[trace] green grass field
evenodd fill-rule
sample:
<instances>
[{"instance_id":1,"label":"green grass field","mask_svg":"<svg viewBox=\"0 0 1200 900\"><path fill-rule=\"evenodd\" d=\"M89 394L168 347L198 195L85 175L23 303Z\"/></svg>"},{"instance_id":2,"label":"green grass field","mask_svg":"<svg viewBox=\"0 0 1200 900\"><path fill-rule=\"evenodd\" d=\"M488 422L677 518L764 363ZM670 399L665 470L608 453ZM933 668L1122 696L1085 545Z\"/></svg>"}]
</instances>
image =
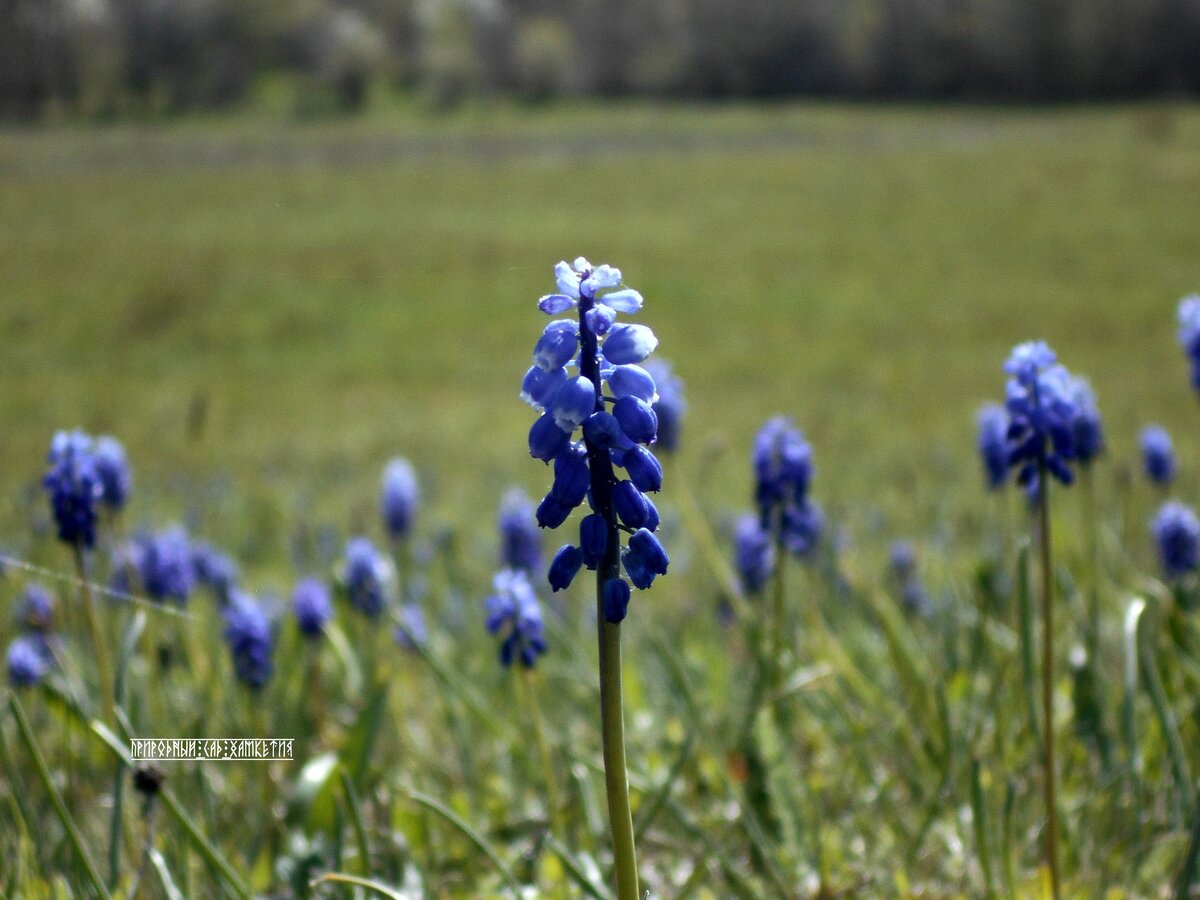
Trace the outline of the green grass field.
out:
<instances>
[{"instance_id":1,"label":"green grass field","mask_svg":"<svg viewBox=\"0 0 1200 900\"><path fill-rule=\"evenodd\" d=\"M362 763L355 800L333 780L297 790L299 764L168 775L182 804L254 891L281 884L320 830L319 858L431 897L504 896L504 879L475 842L404 792L437 796L473 826L519 880L554 888L572 865L590 885L606 872L602 781L598 781L594 649L582 586L568 592L573 613L551 625L551 649L537 685L570 815L559 856L536 842L544 782L512 684L477 620L495 555L495 503L510 483L540 496L551 477L524 449L532 413L516 398L557 260L582 254L617 265L646 298L645 321L688 388L689 418L661 500L674 567L630 612L630 758L646 885L658 896L1036 896L1041 815L1020 598L1008 535L1026 533L1016 497L1006 511L983 491L975 447L975 408L1003 396L1002 364L1015 342L1042 337L1096 387L1111 449L1096 475L1102 565L1091 567L1076 494L1055 494L1063 612L1059 635L1064 841L1069 896L1161 896L1189 841L1191 772L1200 772L1200 665L1187 653L1161 663L1164 695L1126 694L1121 620L1133 590L1151 597L1151 659L1200 636L1157 599L1146 521L1158 499L1137 477L1137 429L1159 421L1177 438L1180 499L1200 501L1197 405L1175 337L1175 303L1200 287L1200 108L1183 107L1009 110L803 106L612 107L468 110L443 119L408 112L305 124L249 116L165 125L0 130L1 547L55 569L71 562L50 540L37 483L52 432L75 425L120 436L134 464L136 499L125 526L182 521L236 554L254 589L290 590L292 548L319 526L376 532L378 477L389 456L410 457L423 480L421 545L455 549L423 564L431 619L449 625L424 655L392 659L390 638L343 619L346 648L322 654L323 683L293 634L281 642L279 673L264 701L233 690L224 653L196 635L219 630L214 611L193 603L195 628L150 615L150 629L183 647L189 668L158 687L148 655L129 662L134 725L310 735L305 750ZM827 509L841 556L789 573L798 641L784 720L744 715L754 632L717 626L729 518L751 505L750 441L764 418L792 415L815 448L814 494ZM93 856L106 873L112 762L62 698L89 678L69 671L63 687L20 698L57 772L82 753L80 783L62 784ZM0 805L18 895L37 896L57 870L85 897L78 857L33 777L28 747L5 721L12 791ZM1081 726L1079 682L1064 665L1093 582L1106 612L1100 668L1101 738ZM881 581L889 541L914 538L940 612L931 622L904 620ZM179 820L163 814L161 880L194 897L231 887ZM773 822L744 794L746 732L759 749ZM124 891L143 829L127 794ZM309 721L312 683L329 699L323 728ZM130 613L114 611L104 627L115 648ZM362 815L370 848L365 866L350 820ZM15 600L21 576L0 581L0 599Z\"/></svg>"}]
</instances>

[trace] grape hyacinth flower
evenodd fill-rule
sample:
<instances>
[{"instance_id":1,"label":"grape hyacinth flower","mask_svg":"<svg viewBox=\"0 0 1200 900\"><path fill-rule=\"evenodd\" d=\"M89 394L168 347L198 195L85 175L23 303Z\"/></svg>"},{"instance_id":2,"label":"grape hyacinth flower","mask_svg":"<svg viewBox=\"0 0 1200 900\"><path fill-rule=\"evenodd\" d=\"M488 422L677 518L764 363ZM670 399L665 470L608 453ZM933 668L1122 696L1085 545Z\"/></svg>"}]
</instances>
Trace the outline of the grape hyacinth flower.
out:
<instances>
[{"instance_id":1,"label":"grape hyacinth flower","mask_svg":"<svg viewBox=\"0 0 1200 900\"><path fill-rule=\"evenodd\" d=\"M801 432L786 417L777 417L768 421L756 436L752 453L752 460L756 481L755 497L761 528L771 535L777 546L798 556L808 555L817 545L823 526L823 515L818 504L808 497L813 471L811 446L805 441Z\"/></svg>"},{"instance_id":2,"label":"grape hyacinth flower","mask_svg":"<svg viewBox=\"0 0 1200 900\"><path fill-rule=\"evenodd\" d=\"M428 630L424 613L420 605L413 601L404 605L399 612L399 620L394 631L394 636L397 644L404 649L414 651L424 648L428 641Z\"/></svg>"},{"instance_id":3,"label":"grape hyacinth flower","mask_svg":"<svg viewBox=\"0 0 1200 900\"><path fill-rule=\"evenodd\" d=\"M192 545L183 527L175 526L150 535L143 535L135 539L138 545L136 556L142 588L150 599L160 603L170 601L182 605L187 602L195 585L195 571Z\"/></svg>"},{"instance_id":4,"label":"grape hyacinth flower","mask_svg":"<svg viewBox=\"0 0 1200 900\"><path fill-rule=\"evenodd\" d=\"M293 591L292 602L293 611L300 631L306 638L315 639L323 635L326 622L332 617L332 603L329 589L321 580L313 577L308 577L298 581Z\"/></svg>"},{"instance_id":5,"label":"grape hyacinth flower","mask_svg":"<svg viewBox=\"0 0 1200 900\"><path fill-rule=\"evenodd\" d=\"M759 516L751 513L746 513L738 518L735 524L733 533L735 566L743 589L750 594L756 594L762 591L774 568L774 560L775 548L770 536L762 527Z\"/></svg>"},{"instance_id":6,"label":"grape hyacinth flower","mask_svg":"<svg viewBox=\"0 0 1200 900\"><path fill-rule=\"evenodd\" d=\"M989 490L996 490L1006 485L1008 474L1008 457L1007 434L1009 425L1008 416L1003 407L997 404L989 403L980 408L977 416L978 430L978 446L983 466L986 485Z\"/></svg>"},{"instance_id":7,"label":"grape hyacinth flower","mask_svg":"<svg viewBox=\"0 0 1200 900\"><path fill-rule=\"evenodd\" d=\"M1082 466L1088 467L1105 449L1105 437L1102 423L1094 393L1089 382L1086 378L1075 376L1070 379L1070 394L1074 409L1074 416L1072 420L1072 435L1075 457Z\"/></svg>"},{"instance_id":8,"label":"grape hyacinth flower","mask_svg":"<svg viewBox=\"0 0 1200 900\"><path fill-rule=\"evenodd\" d=\"M917 559L915 547L907 540L899 540L892 543L889 552L889 568L891 577L899 592L901 603L908 613L923 616L930 612L929 600L917 572Z\"/></svg>"},{"instance_id":9,"label":"grape hyacinth flower","mask_svg":"<svg viewBox=\"0 0 1200 900\"><path fill-rule=\"evenodd\" d=\"M131 491L132 479L131 471L123 445L114 437L106 435L96 439L94 451L96 467L101 481L101 503L112 512L119 512L124 506Z\"/></svg>"},{"instance_id":10,"label":"grape hyacinth flower","mask_svg":"<svg viewBox=\"0 0 1200 900\"><path fill-rule=\"evenodd\" d=\"M354 537L346 543L345 558L341 573L341 580L351 604L370 619L378 619L388 599L388 589L394 573L394 567L388 558L377 550L370 540L364 537Z\"/></svg>"},{"instance_id":11,"label":"grape hyacinth flower","mask_svg":"<svg viewBox=\"0 0 1200 900\"><path fill-rule=\"evenodd\" d=\"M1200 390L1200 295L1193 294L1181 299L1178 308L1178 318L1179 326L1178 335L1179 341L1190 362L1191 370L1191 379L1193 387Z\"/></svg>"},{"instance_id":12,"label":"grape hyacinth flower","mask_svg":"<svg viewBox=\"0 0 1200 900\"><path fill-rule=\"evenodd\" d=\"M1043 341L1018 344L1004 368L1009 375L1006 406L1010 417L1008 433L1008 467L1017 469L1017 481L1035 498L1038 494L1042 478L1047 473L1065 485L1072 484L1075 477L1070 464L1077 458L1074 427L1076 408L1070 373L1056 361L1056 355Z\"/></svg>"},{"instance_id":13,"label":"grape hyacinth flower","mask_svg":"<svg viewBox=\"0 0 1200 900\"><path fill-rule=\"evenodd\" d=\"M1164 488L1172 482L1176 473L1176 465L1172 441L1168 433L1161 426L1151 425L1142 430L1140 437L1140 443L1145 473L1152 483Z\"/></svg>"},{"instance_id":14,"label":"grape hyacinth flower","mask_svg":"<svg viewBox=\"0 0 1200 900\"><path fill-rule=\"evenodd\" d=\"M22 627L36 632L49 632L52 624L55 604L54 595L44 585L34 582L25 587L17 608L17 620Z\"/></svg>"},{"instance_id":15,"label":"grape hyacinth flower","mask_svg":"<svg viewBox=\"0 0 1200 900\"><path fill-rule=\"evenodd\" d=\"M540 655L545 654L547 647L544 636L544 625L540 605L527 576L523 571L507 569L497 573L493 580L493 594L485 599L486 627L490 634L501 637L499 656L502 665L509 668L516 659L526 668L532 668Z\"/></svg>"},{"instance_id":16,"label":"grape hyacinth flower","mask_svg":"<svg viewBox=\"0 0 1200 900\"><path fill-rule=\"evenodd\" d=\"M1008 466L1017 471L1017 482L1025 488L1038 509L1042 581L1042 668L1043 780L1046 821L1045 851L1053 898L1060 896L1053 703L1053 623L1054 585L1049 506L1049 482L1051 477L1068 486L1075 481L1071 464L1079 459L1075 440L1076 396L1071 375L1044 342L1038 341L1017 345L1003 368L1009 377L1006 387L1006 406L1010 419L1008 434Z\"/></svg>"},{"instance_id":17,"label":"grape hyacinth flower","mask_svg":"<svg viewBox=\"0 0 1200 900\"><path fill-rule=\"evenodd\" d=\"M1176 501L1169 501L1162 506L1152 522L1151 528L1158 550L1162 570L1166 579L1175 580L1195 571L1200 564L1200 521L1192 509Z\"/></svg>"},{"instance_id":18,"label":"grape hyacinth flower","mask_svg":"<svg viewBox=\"0 0 1200 900\"><path fill-rule=\"evenodd\" d=\"M228 603L237 584L238 576L238 566L231 557L207 543L193 543L192 548L192 570L195 583L206 587L217 600L221 606Z\"/></svg>"},{"instance_id":19,"label":"grape hyacinth flower","mask_svg":"<svg viewBox=\"0 0 1200 900\"><path fill-rule=\"evenodd\" d=\"M86 549L94 546L96 538L97 508L103 494L103 485L97 464L92 439L81 430L56 432L48 456L50 468L42 481L48 494L56 523L59 540L70 545Z\"/></svg>"},{"instance_id":20,"label":"grape hyacinth flower","mask_svg":"<svg viewBox=\"0 0 1200 900\"><path fill-rule=\"evenodd\" d=\"M498 528L501 540L501 565L505 568L525 571L531 574L541 568L543 561L541 541L534 504L520 488L511 488L502 498L498 518Z\"/></svg>"},{"instance_id":21,"label":"grape hyacinth flower","mask_svg":"<svg viewBox=\"0 0 1200 900\"><path fill-rule=\"evenodd\" d=\"M651 359L646 362L645 369L650 375L658 391L658 398L651 405L658 419L657 445L662 451L673 452L678 448L683 418L686 412L686 402L684 397L682 380L674 374L671 365L663 360Z\"/></svg>"},{"instance_id":22,"label":"grape hyacinth flower","mask_svg":"<svg viewBox=\"0 0 1200 900\"><path fill-rule=\"evenodd\" d=\"M274 638L272 624L263 606L255 598L244 592L236 591L230 603L222 612L225 623L224 637L229 647L237 678L253 690L261 689L268 681L273 671L273 660Z\"/></svg>"},{"instance_id":23,"label":"grape hyacinth flower","mask_svg":"<svg viewBox=\"0 0 1200 900\"><path fill-rule=\"evenodd\" d=\"M647 495L662 489L662 466L648 447L658 438L659 420L652 406L659 392L651 374L641 366L659 343L652 330L641 324L617 323L617 316L635 314L644 306L641 293L622 286L622 272L606 264L595 266L581 256L572 263L560 262L554 267L558 292L540 298L538 308L551 317L572 312L574 317L553 320L534 344L532 365L523 378L520 397L541 413L529 432L530 456L555 465L553 486L536 511L539 525L557 529L585 499L591 511L579 524L579 544L563 546L551 561L549 576L554 591L567 587L581 566L595 571L604 759L618 900L640 900L625 762L620 659L620 623L626 616L631 595L630 582L641 591L667 571L669 560L656 535L659 514ZM631 534L626 550L621 547L621 532ZM574 439L581 428L583 441ZM622 479L614 467L625 470Z\"/></svg>"},{"instance_id":24,"label":"grape hyacinth flower","mask_svg":"<svg viewBox=\"0 0 1200 900\"><path fill-rule=\"evenodd\" d=\"M51 659L44 638L40 635L23 635L14 639L7 648L6 659L9 684L15 688L25 688L34 686L39 683L50 669Z\"/></svg>"},{"instance_id":25,"label":"grape hyacinth flower","mask_svg":"<svg viewBox=\"0 0 1200 900\"><path fill-rule=\"evenodd\" d=\"M420 499L419 488L414 468L405 458L393 458L386 466L383 475L380 508L385 527L390 537L395 540L405 539L410 532Z\"/></svg>"}]
</instances>

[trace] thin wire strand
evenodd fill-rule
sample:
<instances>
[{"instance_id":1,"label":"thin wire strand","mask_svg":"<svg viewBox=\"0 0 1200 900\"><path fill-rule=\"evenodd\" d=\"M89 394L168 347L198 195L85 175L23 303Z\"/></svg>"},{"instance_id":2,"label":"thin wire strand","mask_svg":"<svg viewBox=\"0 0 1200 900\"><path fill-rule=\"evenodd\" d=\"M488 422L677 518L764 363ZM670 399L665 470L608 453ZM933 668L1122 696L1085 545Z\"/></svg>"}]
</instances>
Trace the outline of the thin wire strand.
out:
<instances>
[{"instance_id":1,"label":"thin wire strand","mask_svg":"<svg viewBox=\"0 0 1200 900\"><path fill-rule=\"evenodd\" d=\"M143 597L120 591L92 581L86 581L72 574L36 565L25 560L0 553L0 567L17 569L29 574L51 579L79 588L88 587L94 592L114 600L125 602L153 610L157 613L173 616L188 620L193 617L187 611Z\"/></svg>"}]
</instances>

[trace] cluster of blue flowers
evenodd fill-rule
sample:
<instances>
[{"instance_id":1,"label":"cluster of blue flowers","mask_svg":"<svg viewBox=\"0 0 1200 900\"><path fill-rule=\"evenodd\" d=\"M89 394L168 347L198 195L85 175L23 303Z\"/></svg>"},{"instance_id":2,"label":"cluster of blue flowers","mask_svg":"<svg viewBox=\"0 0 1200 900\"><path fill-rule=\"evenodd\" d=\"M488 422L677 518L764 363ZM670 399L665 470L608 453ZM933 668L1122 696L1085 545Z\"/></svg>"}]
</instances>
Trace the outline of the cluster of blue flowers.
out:
<instances>
[{"instance_id":1,"label":"cluster of blue flowers","mask_svg":"<svg viewBox=\"0 0 1200 900\"><path fill-rule=\"evenodd\" d=\"M807 555L816 548L823 529L824 518L821 508L809 495L813 473L812 450L800 431L786 417L776 417L767 421L755 438L752 453L752 461L755 478L755 500L758 511L760 528L769 535L778 547L799 556Z\"/></svg>"},{"instance_id":2,"label":"cluster of blue flowers","mask_svg":"<svg viewBox=\"0 0 1200 900\"><path fill-rule=\"evenodd\" d=\"M1168 501L1162 506L1152 522L1152 531L1158 548L1160 561L1164 576L1173 580L1194 572L1200 564L1200 520L1190 508L1176 501Z\"/></svg>"},{"instance_id":3,"label":"cluster of blue flowers","mask_svg":"<svg viewBox=\"0 0 1200 900\"><path fill-rule=\"evenodd\" d=\"M318 638L324 634L325 625L333 614L331 595L327 586L319 579L312 577L306 577L297 582L293 591L292 602L294 614L301 634L310 639Z\"/></svg>"},{"instance_id":4,"label":"cluster of blue flowers","mask_svg":"<svg viewBox=\"0 0 1200 900\"><path fill-rule=\"evenodd\" d=\"M549 564L548 580L553 591L567 588L581 567L604 572L604 618L613 623L625 618L631 591L616 569L619 560L630 583L641 591L650 587L656 577L666 573L670 561L656 535L659 513L648 495L662 488L662 466L648 447L657 440L660 422L653 405L661 400L655 380L641 364L657 347L657 339L647 326L615 322L618 315L639 312L644 300L638 291L622 287L620 270L578 258L571 264L560 262L555 269L558 292L540 298L538 308L549 316L575 310L577 319L557 319L547 326L533 349L533 365L523 377L521 398L542 413L530 430L529 447L532 457L554 464L554 482L535 513L540 527L558 528L586 498L593 512L581 519L579 545L564 545ZM620 529L631 535L623 552L620 546ZM625 478L617 478L613 465L625 470ZM577 429L582 431L583 441L574 440Z\"/></svg>"},{"instance_id":5,"label":"cluster of blue flowers","mask_svg":"<svg viewBox=\"0 0 1200 900\"><path fill-rule=\"evenodd\" d=\"M1176 465L1173 445L1169 434L1161 426L1151 425L1142 430L1140 440L1144 470L1149 480L1159 487L1167 487L1174 479L1176 472Z\"/></svg>"},{"instance_id":6,"label":"cluster of blue flowers","mask_svg":"<svg viewBox=\"0 0 1200 900\"><path fill-rule=\"evenodd\" d=\"M1079 458L1075 437L1079 408L1076 402L1078 384L1065 367L1057 363L1056 355L1043 341L1022 343L1015 348L1003 368L1009 376L1006 389L1008 467L1017 471L1017 483L1026 488L1031 496L1038 496L1042 469L1065 485L1073 484L1075 476L1071 464Z\"/></svg>"},{"instance_id":7,"label":"cluster of blue flowers","mask_svg":"<svg viewBox=\"0 0 1200 900\"><path fill-rule=\"evenodd\" d=\"M410 534L420 500L419 486L414 468L408 460L401 458L394 458L386 465L383 475L380 502L380 510L387 534L394 540L404 539Z\"/></svg>"},{"instance_id":8,"label":"cluster of blue flowers","mask_svg":"<svg viewBox=\"0 0 1200 900\"><path fill-rule=\"evenodd\" d=\"M666 452L671 453L678 449L684 416L687 408L684 396L682 379L675 375L670 364L664 360L652 359L646 361L645 368L653 380L658 392L658 399L651 405L658 419L657 447Z\"/></svg>"},{"instance_id":9,"label":"cluster of blue flowers","mask_svg":"<svg viewBox=\"0 0 1200 900\"><path fill-rule=\"evenodd\" d=\"M989 490L995 490L1004 486L1008 477L1008 446L1007 441L1008 417L1003 407L994 403L989 403L981 407L977 416L978 432L978 447L983 465L985 482Z\"/></svg>"},{"instance_id":10,"label":"cluster of blue flowers","mask_svg":"<svg viewBox=\"0 0 1200 900\"><path fill-rule=\"evenodd\" d=\"M59 539L70 545L89 548L95 545L97 524L101 507L106 507L115 512L121 509L128 498L131 476L123 448L115 439L106 436L97 442L81 430L57 432L54 436L48 456L48 469L42 482L48 495Z\"/></svg>"},{"instance_id":11,"label":"cluster of blue flowers","mask_svg":"<svg viewBox=\"0 0 1200 900\"><path fill-rule=\"evenodd\" d=\"M395 571L391 560L376 548L368 538L359 536L351 539L346 543L344 563L341 572L341 582L351 605L369 618L379 619L389 599L389 594Z\"/></svg>"},{"instance_id":12,"label":"cluster of blue flowers","mask_svg":"<svg viewBox=\"0 0 1200 900\"><path fill-rule=\"evenodd\" d=\"M765 586L774 568L775 558L775 546L769 533L762 527L759 514L747 513L738 518L734 526L733 536L735 564L743 590L751 594L759 593Z\"/></svg>"},{"instance_id":13,"label":"cluster of blue flowers","mask_svg":"<svg viewBox=\"0 0 1200 900\"><path fill-rule=\"evenodd\" d=\"M499 510L497 523L501 544L500 561L502 567L532 573L540 569L543 564L542 544L534 505L526 493L519 488L511 488L502 498Z\"/></svg>"},{"instance_id":14,"label":"cluster of blue flowers","mask_svg":"<svg viewBox=\"0 0 1200 900\"><path fill-rule=\"evenodd\" d=\"M517 659L527 668L532 668L540 655L546 652L547 647L544 636L544 624L540 605L526 573L520 570L505 569L495 575L493 581L493 594L485 599L486 625L488 632L501 638L499 653L501 664L508 668Z\"/></svg>"},{"instance_id":15,"label":"cluster of blue flowers","mask_svg":"<svg viewBox=\"0 0 1200 900\"><path fill-rule=\"evenodd\" d=\"M1200 295L1193 294L1181 299L1178 308L1178 335L1180 343L1189 361L1191 369L1191 379L1193 387L1200 390Z\"/></svg>"},{"instance_id":16,"label":"cluster of blue flowers","mask_svg":"<svg viewBox=\"0 0 1200 900\"><path fill-rule=\"evenodd\" d=\"M915 547L907 540L898 540L892 543L889 553L889 565L890 575L898 590L902 606L911 614L924 616L931 612L931 604L917 571L917 556Z\"/></svg>"},{"instance_id":17,"label":"cluster of blue flowers","mask_svg":"<svg viewBox=\"0 0 1200 900\"><path fill-rule=\"evenodd\" d=\"M252 689L260 689L267 683L273 671L274 629L270 618L260 602L246 592L236 591L222 613L225 623L224 636L229 648L237 678Z\"/></svg>"},{"instance_id":18,"label":"cluster of blue flowers","mask_svg":"<svg viewBox=\"0 0 1200 900\"><path fill-rule=\"evenodd\" d=\"M53 594L43 586L35 582L27 584L16 607L17 626L23 632L11 641L6 652L8 678L11 685L18 688L30 687L40 682L55 664L52 643L55 639L53 632L54 604Z\"/></svg>"}]
</instances>

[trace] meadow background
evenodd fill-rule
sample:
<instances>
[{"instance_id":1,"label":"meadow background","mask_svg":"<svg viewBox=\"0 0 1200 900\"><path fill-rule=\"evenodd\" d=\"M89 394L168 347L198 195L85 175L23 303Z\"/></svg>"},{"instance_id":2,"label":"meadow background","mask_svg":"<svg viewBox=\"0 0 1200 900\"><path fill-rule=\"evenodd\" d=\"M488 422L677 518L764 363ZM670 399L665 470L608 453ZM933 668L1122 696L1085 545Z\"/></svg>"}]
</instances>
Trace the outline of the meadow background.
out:
<instances>
[{"instance_id":1,"label":"meadow background","mask_svg":"<svg viewBox=\"0 0 1200 900\"><path fill-rule=\"evenodd\" d=\"M1015 342L1042 337L1095 386L1110 442L1096 473L1102 567L1089 562L1078 492L1055 493L1064 601L1060 659L1080 637L1081 583L1099 583L1107 618L1099 677L1108 751L1083 734L1069 668L1060 681L1070 896L1161 896L1185 853L1192 810L1167 722L1193 771L1200 771L1194 662L1163 659L1171 716L1138 692L1133 736L1116 750L1123 699L1121 620L1132 592L1153 590L1157 566L1146 524L1160 498L1139 476L1139 427L1159 421L1175 436L1181 471L1172 494L1196 502L1196 401L1175 336L1175 302L1200 287L1200 111L1187 103L1025 108L590 101L528 107L493 100L434 114L425 104L378 104L357 118L301 120L271 105L159 122L54 121L0 129L1 542L9 555L64 571L39 483L52 432L75 426L120 437L135 469L135 497L123 527L180 522L237 557L247 586L286 597L299 570L333 568L315 545L376 533L379 473L395 454L414 462L424 495L411 561L432 626L428 650L412 656L338 612L351 654L322 650L330 722L305 733L310 759L334 752L353 772L354 791L325 780L304 792L301 765L168 770L179 801L253 891L304 891L294 863L313 851L316 872L341 866L432 897L503 895L505 880L476 842L410 795L436 797L469 823L521 881L603 896L604 828L597 797L594 663L584 579L567 593L538 682L570 820L561 855L538 842L542 782L511 673L500 669L480 611L496 556L496 503L509 484L541 496L550 474L525 451L531 412L516 398L556 260L582 255L617 265L648 300L642 316L686 385L689 414L661 496L672 573L635 601L626 624L631 762L648 885L657 896L1028 895L1037 890L1037 757L1020 676L1018 538L1025 530L1020 499L987 496L975 448L975 408L1003 395L1002 363ZM815 487L831 526L819 562L792 568L790 602L799 624L789 738L756 732L772 762L768 790L793 813L765 835L745 794L740 721L752 643L719 615L730 601L728 523L751 503L750 441L763 420L792 415L814 447ZM195 599L189 624L147 616L187 650L190 671L159 676L148 652L130 657L130 711L141 731L187 725L249 733L310 729L306 656L284 622L271 693L255 698L232 683L214 609ZM106 860L113 762L87 728L86 674L66 673L65 686L22 698L94 859ZM87 897L76 848L50 808L10 715L4 845L13 895L40 896L55 874ZM161 880L143 889L204 897L238 890L177 820L163 819ZM888 546L898 537L914 541L937 613L927 621L900 616L886 579ZM126 799L125 889L145 827ZM115 648L134 611L111 606L105 628ZM10 566L0 596L14 606L27 576Z\"/></svg>"}]
</instances>

